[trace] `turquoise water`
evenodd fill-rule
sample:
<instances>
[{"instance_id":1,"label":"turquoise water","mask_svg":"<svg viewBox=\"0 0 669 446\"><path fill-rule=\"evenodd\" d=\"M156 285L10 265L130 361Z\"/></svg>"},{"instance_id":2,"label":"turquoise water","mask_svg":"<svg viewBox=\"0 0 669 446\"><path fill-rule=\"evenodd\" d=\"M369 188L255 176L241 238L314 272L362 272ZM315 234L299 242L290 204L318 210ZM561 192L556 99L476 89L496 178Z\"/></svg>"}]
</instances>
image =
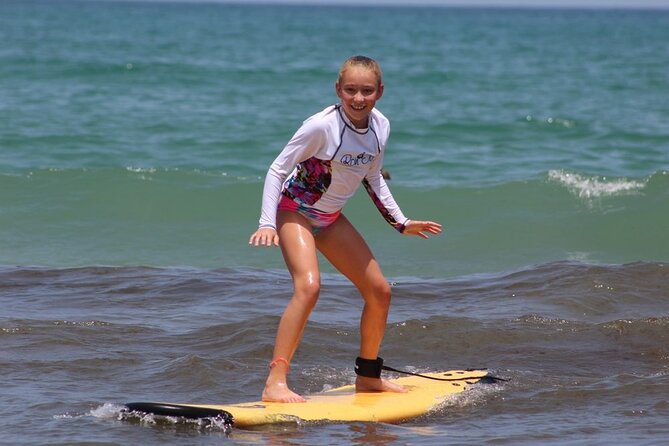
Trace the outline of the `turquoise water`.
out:
<instances>
[{"instance_id":1,"label":"turquoise water","mask_svg":"<svg viewBox=\"0 0 669 446\"><path fill-rule=\"evenodd\" d=\"M247 243L259 217L262 184L266 169L304 118L337 101L333 86L340 62L358 52L380 60L387 90L377 106L391 121L392 131L385 158L392 191L407 217L440 221L446 232L430 240L400 236L386 224L362 191L344 209L367 239L395 289L386 353L393 365L431 369L488 366L515 382L459 401L415 423L398 426L335 426L239 434L229 440L250 443L287 439L297 444L348 444L359 441L424 444L469 442L614 444L618 441L654 443L666 437L667 326L669 234L669 11L258 6L220 4L9 0L0 2L0 276L0 337L10 356L0 358L9 407L1 416L8 443L86 443L95 429L102 430L99 442L160 444L180 437L199 444L220 442L220 435L179 427L146 429L113 422L124 399L196 398L235 401L258 397L277 320L291 287L278 249L251 249ZM350 380L350 358L355 352L359 297L326 265L326 288L297 359L294 378L299 390L315 391ZM28 406L32 417L14 409ZM332 354L323 360L322 345Z\"/></svg>"},{"instance_id":2,"label":"turquoise water","mask_svg":"<svg viewBox=\"0 0 669 446\"><path fill-rule=\"evenodd\" d=\"M426 273L442 275L501 270L551 260L571 259L617 263L638 260L666 260L669 250L668 231L669 107L669 16L666 12L436 9L424 8L355 8L75 2L3 2L0 21L0 39L6 43L0 53L0 142L1 246L0 264L67 266L97 264L220 267L242 264L281 266L281 259L250 252L245 243L257 220L262 179L269 164L303 119L336 100L332 86L340 62L350 54L363 53L376 57L383 65L387 92L378 105L393 123L385 166L392 174L391 186L408 216L440 220L448 230L436 243L407 242L386 229L366 204L346 211L369 231L379 251L388 252L387 268L399 272L407 262L394 260L409 248L436 265Z\"/></svg>"},{"instance_id":3,"label":"turquoise water","mask_svg":"<svg viewBox=\"0 0 669 446\"><path fill-rule=\"evenodd\" d=\"M533 178L479 186L446 185L425 187L402 185L400 180L391 179L391 186L407 215L430 217L445 224L445 234L428 241L399 236L380 216L363 190L348 205L346 212L369 241L388 274L445 277L482 272L500 272L556 260L574 260L595 263L623 263L641 260L665 260L669 251L669 175L659 172L645 178L612 179L550 170ZM261 187L260 179L226 177L219 172L187 170L118 168L47 170L7 174L0 177L0 199L3 203L0 264L10 265L77 266L97 265L118 266L192 266L202 268L239 267L284 268L279 250L252 249L246 243L258 220Z\"/></svg>"}]
</instances>

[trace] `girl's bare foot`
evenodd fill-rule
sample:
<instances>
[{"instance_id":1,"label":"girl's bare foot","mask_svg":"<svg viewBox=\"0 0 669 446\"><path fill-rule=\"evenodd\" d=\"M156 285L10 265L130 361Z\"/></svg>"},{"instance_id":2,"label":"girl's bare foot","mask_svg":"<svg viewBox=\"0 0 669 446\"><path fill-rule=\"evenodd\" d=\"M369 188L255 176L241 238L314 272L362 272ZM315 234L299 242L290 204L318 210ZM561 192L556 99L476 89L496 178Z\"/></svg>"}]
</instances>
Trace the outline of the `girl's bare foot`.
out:
<instances>
[{"instance_id":1,"label":"girl's bare foot","mask_svg":"<svg viewBox=\"0 0 669 446\"><path fill-rule=\"evenodd\" d=\"M382 378L374 378L359 376L357 376L355 386L357 392L390 392L403 393L407 392L407 389L400 385L391 382Z\"/></svg>"},{"instance_id":2,"label":"girl's bare foot","mask_svg":"<svg viewBox=\"0 0 669 446\"><path fill-rule=\"evenodd\" d=\"M285 382L279 382L273 383L267 382L264 390L262 394L262 401L267 402L296 403L302 403L307 401L303 397L290 390Z\"/></svg>"}]
</instances>

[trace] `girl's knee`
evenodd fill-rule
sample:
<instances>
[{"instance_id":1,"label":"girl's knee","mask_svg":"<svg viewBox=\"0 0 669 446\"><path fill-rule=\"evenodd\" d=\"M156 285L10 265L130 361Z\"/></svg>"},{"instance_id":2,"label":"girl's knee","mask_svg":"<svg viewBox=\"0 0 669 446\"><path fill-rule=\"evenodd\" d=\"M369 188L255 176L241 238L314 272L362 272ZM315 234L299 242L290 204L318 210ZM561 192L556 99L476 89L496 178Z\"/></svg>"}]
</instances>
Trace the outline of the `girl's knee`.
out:
<instances>
[{"instance_id":1,"label":"girl's knee","mask_svg":"<svg viewBox=\"0 0 669 446\"><path fill-rule=\"evenodd\" d=\"M320 281L307 281L299 284L295 284L294 299L302 305L311 309L314 307L319 297L320 291Z\"/></svg>"},{"instance_id":2,"label":"girl's knee","mask_svg":"<svg viewBox=\"0 0 669 446\"><path fill-rule=\"evenodd\" d=\"M385 280L382 280L377 286L377 292L383 299L387 299L389 301L391 297L391 288L389 283Z\"/></svg>"},{"instance_id":3,"label":"girl's knee","mask_svg":"<svg viewBox=\"0 0 669 446\"><path fill-rule=\"evenodd\" d=\"M390 306L391 298L391 288L388 282L384 280L375 282L376 283L372 284L371 291L367 300L371 304L375 305L382 308L387 308Z\"/></svg>"}]
</instances>

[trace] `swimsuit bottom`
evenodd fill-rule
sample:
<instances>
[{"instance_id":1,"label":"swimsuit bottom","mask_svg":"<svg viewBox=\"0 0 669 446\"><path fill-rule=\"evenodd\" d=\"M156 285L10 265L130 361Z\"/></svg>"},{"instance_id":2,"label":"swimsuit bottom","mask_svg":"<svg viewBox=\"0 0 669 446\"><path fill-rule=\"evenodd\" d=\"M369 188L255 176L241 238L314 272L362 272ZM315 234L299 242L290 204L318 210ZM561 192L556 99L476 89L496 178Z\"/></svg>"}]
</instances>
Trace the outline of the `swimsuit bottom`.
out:
<instances>
[{"instance_id":1,"label":"swimsuit bottom","mask_svg":"<svg viewBox=\"0 0 669 446\"><path fill-rule=\"evenodd\" d=\"M313 235L317 235L333 223L338 218L341 213L341 209L333 213L326 213L299 203L285 195L282 196L278 206L278 211L288 211L298 213L306 218L311 226Z\"/></svg>"}]
</instances>

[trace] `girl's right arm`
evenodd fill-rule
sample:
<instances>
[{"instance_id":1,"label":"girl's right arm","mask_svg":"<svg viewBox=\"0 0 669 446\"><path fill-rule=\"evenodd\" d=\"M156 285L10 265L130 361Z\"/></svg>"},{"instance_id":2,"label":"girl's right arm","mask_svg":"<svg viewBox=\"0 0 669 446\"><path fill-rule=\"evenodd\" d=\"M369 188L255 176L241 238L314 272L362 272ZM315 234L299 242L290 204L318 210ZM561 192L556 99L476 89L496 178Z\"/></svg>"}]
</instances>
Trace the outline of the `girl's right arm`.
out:
<instances>
[{"instance_id":1,"label":"girl's right arm","mask_svg":"<svg viewBox=\"0 0 669 446\"><path fill-rule=\"evenodd\" d=\"M274 161L268 170L264 184L259 228L250 237L249 244L256 246L261 245L270 246L279 244L279 239L276 228L276 214L283 184L295 167L301 162L315 155L326 143L326 130L315 120L307 120L298 130Z\"/></svg>"}]
</instances>

